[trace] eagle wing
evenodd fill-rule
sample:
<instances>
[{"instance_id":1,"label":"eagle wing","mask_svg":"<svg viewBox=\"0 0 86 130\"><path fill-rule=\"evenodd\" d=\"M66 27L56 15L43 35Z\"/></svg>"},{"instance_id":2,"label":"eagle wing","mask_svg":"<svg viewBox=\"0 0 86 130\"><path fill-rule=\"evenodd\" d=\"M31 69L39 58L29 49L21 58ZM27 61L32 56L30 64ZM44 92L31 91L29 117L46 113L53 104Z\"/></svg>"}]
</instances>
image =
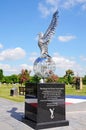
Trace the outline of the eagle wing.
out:
<instances>
[{"instance_id":1,"label":"eagle wing","mask_svg":"<svg viewBox=\"0 0 86 130\"><path fill-rule=\"evenodd\" d=\"M48 28L43 36L43 40L46 42L49 42L55 32L55 31L57 24L58 11L56 11L53 15L51 22Z\"/></svg>"}]
</instances>

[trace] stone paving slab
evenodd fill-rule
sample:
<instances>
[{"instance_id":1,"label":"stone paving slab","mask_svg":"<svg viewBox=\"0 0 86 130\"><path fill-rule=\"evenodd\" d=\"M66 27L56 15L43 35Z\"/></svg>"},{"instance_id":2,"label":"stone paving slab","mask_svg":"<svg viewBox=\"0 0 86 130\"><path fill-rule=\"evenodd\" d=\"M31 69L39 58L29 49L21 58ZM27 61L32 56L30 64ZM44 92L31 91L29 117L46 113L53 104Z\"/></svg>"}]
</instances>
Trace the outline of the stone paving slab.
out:
<instances>
[{"instance_id":1,"label":"stone paving slab","mask_svg":"<svg viewBox=\"0 0 86 130\"><path fill-rule=\"evenodd\" d=\"M0 99L0 130L33 130L32 128L22 122L22 118L24 115L24 103L18 103L8 100L1 98ZM66 105L66 118L69 122L69 126L60 127L45 129L43 130L86 130L86 102L81 103L68 105Z\"/></svg>"},{"instance_id":2,"label":"stone paving slab","mask_svg":"<svg viewBox=\"0 0 86 130\"><path fill-rule=\"evenodd\" d=\"M11 126L6 123L0 122L0 130L14 130Z\"/></svg>"}]
</instances>

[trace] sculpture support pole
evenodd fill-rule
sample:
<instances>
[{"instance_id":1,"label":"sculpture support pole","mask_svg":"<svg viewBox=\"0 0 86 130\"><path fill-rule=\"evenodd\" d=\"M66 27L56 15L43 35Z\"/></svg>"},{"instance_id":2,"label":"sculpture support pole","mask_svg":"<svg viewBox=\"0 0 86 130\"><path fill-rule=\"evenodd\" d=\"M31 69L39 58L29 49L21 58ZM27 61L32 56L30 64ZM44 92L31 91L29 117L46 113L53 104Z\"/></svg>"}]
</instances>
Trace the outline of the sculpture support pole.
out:
<instances>
[{"instance_id":1,"label":"sculpture support pole","mask_svg":"<svg viewBox=\"0 0 86 130\"><path fill-rule=\"evenodd\" d=\"M41 78L40 81L40 83L46 83L45 79L46 80L45 78Z\"/></svg>"}]
</instances>

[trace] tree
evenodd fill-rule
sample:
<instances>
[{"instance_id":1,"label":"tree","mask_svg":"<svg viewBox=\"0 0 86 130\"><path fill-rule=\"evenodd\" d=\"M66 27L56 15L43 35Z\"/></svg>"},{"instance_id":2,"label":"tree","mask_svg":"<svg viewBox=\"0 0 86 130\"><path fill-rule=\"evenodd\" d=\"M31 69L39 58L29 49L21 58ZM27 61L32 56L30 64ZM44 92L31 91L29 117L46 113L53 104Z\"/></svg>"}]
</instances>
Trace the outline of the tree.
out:
<instances>
[{"instance_id":1,"label":"tree","mask_svg":"<svg viewBox=\"0 0 86 130\"><path fill-rule=\"evenodd\" d=\"M86 85L86 74L82 79L83 84Z\"/></svg>"},{"instance_id":2,"label":"tree","mask_svg":"<svg viewBox=\"0 0 86 130\"><path fill-rule=\"evenodd\" d=\"M4 76L3 81L1 82L5 83L9 84L7 83L12 83L10 77L11 76Z\"/></svg>"},{"instance_id":3,"label":"tree","mask_svg":"<svg viewBox=\"0 0 86 130\"><path fill-rule=\"evenodd\" d=\"M57 82L59 83L63 83L68 84L68 80L67 82L66 78L62 77L59 77Z\"/></svg>"},{"instance_id":4,"label":"tree","mask_svg":"<svg viewBox=\"0 0 86 130\"><path fill-rule=\"evenodd\" d=\"M36 75L32 76L30 76L30 82L33 83L39 83L41 78Z\"/></svg>"},{"instance_id":5,"label":"tree","mask_svg":"<svg viewBox=\"0 0 86 130\"><path fill-rule=\"evenodd\" d=\"M10 79L12 83L18 83L19 81L18 80L18 76L15 74L14 74L10 76Z\"/></svg>"},{"instance_id":6,"label":"tree","mask_svg":"<svg viewBox=\"0 0 86 130\"><path fill-rule=\"evenodd\" d=\"M47 78L46 81L47 82L57 82L58 80L58 76L54 74L53 74Z\"/></svg>"},{"instance_id":7,"label":"tree","mask_svg":"<svg viewBox=\"0 0 86 130\"><path fill-rule=\"evenodd\" d=\"M72 70L68 69L66 72L65 76L64 77L67 81L69 84L73 83L74 73Z\"/></svg>"},{"instance_id":8,"label":"tree","mask_svg":"<svg viewBox=\"0 0 86 130\"><path fill-rule=\"evenodd\" d=\"M3 76L3 71L4 70L0 69L0 82L2 82Z\"/></svg>"},{"instance_id":9,"label":"tree","mask_svg":"<svg viewBox=\"0 0 86 130\"><path fill-rule=\"evenodd\" d=\"M29 78L31 71L29 71L26 69L22 69L21 71L21 75L20 73L19 78L21 85L24 83L29 80Z\"/></svg>"}]
</instances>

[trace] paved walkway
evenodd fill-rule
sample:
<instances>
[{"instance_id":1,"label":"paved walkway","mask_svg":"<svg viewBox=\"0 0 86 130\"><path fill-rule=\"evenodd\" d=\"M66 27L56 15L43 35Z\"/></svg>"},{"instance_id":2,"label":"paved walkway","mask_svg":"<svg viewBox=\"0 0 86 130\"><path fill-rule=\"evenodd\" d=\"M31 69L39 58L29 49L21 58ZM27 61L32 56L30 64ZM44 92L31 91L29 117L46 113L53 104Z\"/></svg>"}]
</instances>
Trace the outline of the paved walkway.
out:
<instances>
[{"instance_id":1,"label":"paved walkway","mask_svg":"<svg viewBox=\"0 0 86 130\"><path fill-rule=\"evenodd\" d=\"M18 103L11 101L1 98L0 99L0 130L33 130L33 129L25 124L21 121L22 119L23 114L24 116L24 103ZM70 125L68 126L60 127L45 129L46 130L86 130L86 102L82 102L84 103L80 103L74 104L66 105L66 117L68 121L69 119L69 123Z\"/></svg>"}]
</instances>

